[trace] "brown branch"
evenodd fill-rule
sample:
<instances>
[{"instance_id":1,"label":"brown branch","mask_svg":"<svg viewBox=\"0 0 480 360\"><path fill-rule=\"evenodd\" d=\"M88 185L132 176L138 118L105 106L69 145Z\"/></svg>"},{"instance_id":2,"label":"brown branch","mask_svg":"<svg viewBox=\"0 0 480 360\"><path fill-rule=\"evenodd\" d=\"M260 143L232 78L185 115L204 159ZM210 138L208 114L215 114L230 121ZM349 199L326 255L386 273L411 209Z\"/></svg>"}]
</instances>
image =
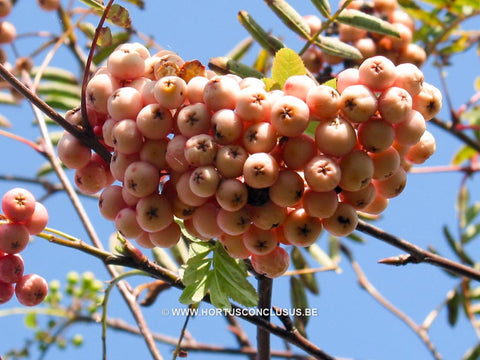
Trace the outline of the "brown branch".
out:
<instances>
[{"instance_id":1,"label":"brown branch","mask_svg":"<svg viewBox=\"0 0 480 360\"><path fill-rule=\"evenodd\" d=\"M63 128L74 136L86 146L98 153L105 161L110 162L111 155L104 146L100 143L96 137L86 133L81 129L67 122L63 117L40 98L25 85L20 81L1 64L0 65L0 76L12 86L16 90L26 98L37 108L43 112L47 116Z\"/></svg>"},{"instance_id":2,"label":"brown branch","mask_svg":"<svg viewBox=\"0 0 480 360\"><path fill-rule=\"evenodd\" d=\"M423 249L407 241L388 233L381 229L361 220L358 221L357 230L370 235L410 254L398 265L404 265L410 263L428 263L458 275L463 276L480 282L480 272L472 268L457 262L448 259Z\"/></svg>"},{"instance_id":3,"label":"brown branch","mask_svg":"<svg viewBox=\"0 0 480 360\"><path fill-rule=\"evenodd\" d=\"M385 308L396 316L414 331L424 343L432 354L435 359L441 360L442 356L438 353L430 339L427 330L420 325L416 324L412 319L392 304L371 284L360 266L354 258L351 252L344 244L340 244L342 252L347 256L353 269L357 276L360 286L365 290L377 301Z\"/></svg>"},{"instance_id":4,"label":"brown branch","mask_svg":"<svg viewBox=\"0 0 480 360\"><path fill-rule=\"evenodd\" d=\"M179 276L170 270L166 269L151 261L146 257L116 255L94 247L89 245L82 241L77 241L61 239L52 235L48 240L54 243L76 249L96 257L102 261L107 265L118 265L141 270L147 273L151 276L165 281L178 289L183 290L184 286ZM288 330L265 320L261 316L251 315L243 308L232 303L232 313L256 326L261 327L270 333L294 345L320 360L334 360L334 357L326 353L317 346L301 335L296 329ZM202 301L212 304L208 294Z\"/></svg>"},{"instance_id":5,"label":"brown branch","mask_svg":"<svg viewBox=\"0 0 480 360\"><path fill-rule=\"evenodd\" d=\"M448 132L463 142L470 147L478 152L480 152L480 143L474 139L471 138L466 135L461 131L456 128L453 124L448 124L437 118L432 118L434 119L429 120L429 122Z\"/></svg>"},{"instance_id":6,"label":"brown branch","mask_svg":"<svg viewBox=\"0 0 480 360\"><path fill-rule=\"evenodd\" d=\"M259 293L258 309L262 310L261 318L268 322L270 321L270 314L272 294L273 280L270 278L260 275L257 277L258 281L258 295ZM258 360L270 360L270 333L264 329L258 326L257 331L257 338Z\"/></svg>"}]
</instances>

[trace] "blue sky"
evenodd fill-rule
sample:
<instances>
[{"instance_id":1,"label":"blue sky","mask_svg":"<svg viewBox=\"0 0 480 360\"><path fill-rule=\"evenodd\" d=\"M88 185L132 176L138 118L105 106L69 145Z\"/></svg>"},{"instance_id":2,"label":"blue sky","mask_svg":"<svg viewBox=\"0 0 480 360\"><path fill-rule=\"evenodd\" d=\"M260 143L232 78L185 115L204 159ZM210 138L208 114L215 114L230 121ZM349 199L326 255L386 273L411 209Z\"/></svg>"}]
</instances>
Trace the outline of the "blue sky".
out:
<instances>
[{"instance_id":1,"label":"blue sky","mask_svg":"<svg viewBox=\"0 0 480 360\"><path fill-rule=\"evenodd\" d=\"M409 328L375 302L365 291L361 290L348 262L344 259L341 263L342 273L329 272L316 275L322 294L317 297L309 297L310 305L318 310L318 317L311 318L307 329L311 340L328 353L339 357L361 359L431 359L426 347ZM198 59L207 64L209 57L222 56L248 35L236 19L239 10L246 10L265 27L284 39L286 44L296 50L302 48L299 39L282 25L262 1L198 1L178 0L174 2L148 1L144 11L131 10L133 23L143 34L153 35L157 43L180 54L185 59ZM444 223L456 230L454 206L457 191L461 181L461 173L410 174L406 189L400 197L393 199L377 225L424 248L431 244L448 257L453 257L441 232ZM444 300L447 292L459 282L447 276L440 270L428 265L410 265L399 268L376 264L379 259L400 254L399 250L367 236L367 243L362 245L346 242L354 252L356 258L375 287L388 299L419 323ZM62 281L69 270L92 271L102 280L109 278L100 263L86 255L36 239L25 252L26 271L40 273L49 280L58 279ZM446 322L446 311L442 310L431 332L432 340L445 359L457 359L478 340L463 316L456 328L450 328ZM475 92L471 81L478 75L479 59L471 53L454 58L454 66L448 69L447 82L454 106L458 107ZM9 139L0 138L2 161L1 174L31 176L43 159L28 148ZM10 17L17 26L19 34L42 30L59 31L54 14L39 13L33 1L18 1ZM161 316L161 309L178 307L179 290L171 290L162 295L153 306L144 312L152 329L176 337L184 323L181 318ZM236 347L235 339L227 332L225 321L219 317L198 317L190 321L188 330L197 341ZM51 216L50 227L60 229L81 238L87 238L71 205L63 195L57 193L45 202ZM108 353L110 359L149 358L142 340L110 330L108 334ZM85 335L86 343L81 349L67 352L70 359L99 358L101 349L99 325L80 325L68 331L70 336L77 332ZM12 132L35 140L40 134L32 125L33 115L28 106L17 108L1 106L0 110L13 124ZM0 317L0 328L10 329L0 342L0 355L13 347L21 346L26 333L20 316ZM450 162L453 152L461 146L458 141L429 124L428 128L437 138L437 152L425 166L445 165ZM86 200L85 204L94 224L105 244L113 229L112 224L101 218L95 201ZM289 306L287 279L275 280L273 303L279 306ZM119 296L114 294L108 314L113 317L125 317L126 322L133 322ZM61 51L53 60L52 64L76 71L75 64ZM440 88L439 72L428 64L423 68L427 81ZM316 12L310 2L292 0L291 4L303 15ZM27 54L31 48L31 40L21 39L15 45L20 54ZM190 353L189 359L229 359L234 357ZM480 196L475 176L468 184L474 200ZM244 321L240 321L254 343L256 330ZM64 352L52 349L47 358L54 359L67 356ZM18 183L0 181L0 194ZM172 346L159 346L166 359L171 358ZM44 193L41 187L30 185L30 189L39 197ZM275 338L273 349L284 349L284 344ZM323 234L318 244L325 249L326 242ZM449 118L445 106L439 117ZM18 306L13 300L8 306Z\"/></svg>"}]
</instances>

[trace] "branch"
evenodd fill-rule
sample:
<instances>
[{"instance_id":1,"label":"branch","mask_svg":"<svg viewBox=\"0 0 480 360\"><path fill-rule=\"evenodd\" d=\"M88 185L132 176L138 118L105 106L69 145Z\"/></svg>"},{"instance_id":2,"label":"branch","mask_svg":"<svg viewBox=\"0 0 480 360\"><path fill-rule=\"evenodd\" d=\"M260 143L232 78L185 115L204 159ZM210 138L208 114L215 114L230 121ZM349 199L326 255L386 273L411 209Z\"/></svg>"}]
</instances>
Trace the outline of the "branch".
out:
<instances>
[{"instance_id":1,"label":"branch","mask_svg":"<svg viewBox=\"0 0 480 360\"><path fill-rule=\"evenodd\" d=\"M360 266L354 258L350 250L344 245L340 244L342 252L347 256L357 276L360 286L365 290L386 309L391 312L401 320L415 332L425 344L432 354L435 359L440 360L443 358L436 350L428 335L426 328L415 323L412 319L397 308L386 299L382 295L369 281Z\"/></svg>"},{"instance_id":2,"label":"branch","mask_svg":"<svg viewBox=\"0 0 480 360\"><path fill-rule=\"evenodd\" d=\"M432 123L453 135L470 147L478 152L480 152L480 143L464 134L464 133L456 128L453 124L449 124L444 122L437 118L434 118L428 121Z\"/></svg>"},{"instance_id":3,"label":"branch","mask_svg":"<svg viewBox=\"0 0 480 360\"><path fill-rule=\"evenodd\" d=\"M417 264L422 262L431 264L453 273L478 281L480 281L480 272L472 268L457 262L450 260L421 248L407 241L388 233L381 229L365 222L360 219L357 226L357 230L370 235L408 253L410 255L398 257L399 258L395 265L405 265L411 263Z\"/></svg>"},{"instance_id":4,"label":"branch","mask_svg":"<svg viewBox=\"0 0 480 360\"><path fill-rule=\"evenodd\" d=\"M50 242L76 249L94 256L101 260L107 265L118 265L141 270L158 279L164 280L177 289L183 290L184 286L179 276L170 270L166 269L151 261L145 256L140 257L132 250L131 256L117 255L104 250L100 250L79 240L68 240L47 234L41 234L40 237L47 238ZM280 338L285 340L321 360L334 360L334 357L326 353L317 346L301 335L296 329L289 330L276 325L266 320L259 316L251 315L243 308L231 303L233 313L245 320L256 326L264 329ZM211 304L208 294L202 301Z\"/></svg>"},{"instance_id":5,"label":"branch","mask_svg":"<svg viewBox=\"0 0 480 360\"><path fill-rule=\"evenodd\" d=\"M259 297L258 308L264 310L264 309L268 310L264 313L262 310L262 317L266 322L270 321L270 317L269 313L271 306L272 292L273 280L264 276L260 275L258 277L258 291ZM270 336L269 332L259 326L257 329L257 338L258 360L270 360Z\"/></svg>"}]
</instances>

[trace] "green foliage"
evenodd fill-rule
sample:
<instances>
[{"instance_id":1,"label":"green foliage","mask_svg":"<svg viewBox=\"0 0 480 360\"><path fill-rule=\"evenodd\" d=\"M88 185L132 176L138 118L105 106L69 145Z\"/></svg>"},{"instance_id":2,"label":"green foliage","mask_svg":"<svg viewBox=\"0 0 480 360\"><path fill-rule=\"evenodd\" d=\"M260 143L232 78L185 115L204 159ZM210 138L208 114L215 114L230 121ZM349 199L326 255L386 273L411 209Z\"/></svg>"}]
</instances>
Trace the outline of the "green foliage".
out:
<instances>
[{"instance_id":1,"label":"green foliage","mask_svg":"<svg viewBox=\"0 0 480 360\"><path fill-rule=\"evenodd\" d=\"M200 302L209 290L210 301L216 307L222 309L231 309L230 299L248 307L257 305L258 297L254 287L247 280L247 272L245 264L241 261L231 258L219 242L214 244L207 242L193 242L190 246L189 259L182 268L182 278L185 288L180 298L180 302L187 304L192 304Z\"/></svg>"}]
</instances>

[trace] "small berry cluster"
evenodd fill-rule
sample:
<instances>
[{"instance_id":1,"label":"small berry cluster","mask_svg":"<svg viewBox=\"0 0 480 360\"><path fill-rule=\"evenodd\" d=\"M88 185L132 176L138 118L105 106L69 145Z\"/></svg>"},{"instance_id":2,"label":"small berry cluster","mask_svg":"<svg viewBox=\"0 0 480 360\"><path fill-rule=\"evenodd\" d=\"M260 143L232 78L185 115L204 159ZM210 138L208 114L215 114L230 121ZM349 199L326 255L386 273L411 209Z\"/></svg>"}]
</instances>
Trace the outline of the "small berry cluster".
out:
<instances>
[{"instance_id":1,"label":"small berry cluster","mask_svg":"<svg viewBox=\"0 0 480 360\"><path fill-rule=\"evenodd\" d=\"M45 227L48 221L48 214L46 209L41 203L37 202L32 194L27 190L20 188L14 188L4 194L1 204L4 215L1 217L0 230L0 304L6 303L15 295L20 303L26 306L35 306L42 302L48 291L48 285L44 278L36 274L24 274L24 263L23 259L19 253L27 246L31 235L39 234Z\"/></svg>"},{"instance_id":2,"label":"small berry cluster","mask_svg":"<svg viewBox=\"0 0 480 360\"><path fill-rule=\"evenodd\" d=\"M396 64L411 63L419 67L426 61L426 51L421 47L411 41L415 25L413 19L398 4L398 0L355 0L348 3L346 9L357 10L387 21L398 31L400 37L371 33L366 30L343 23L339 23L327 30L328 35L336 37L340 40L350 44L359 50L364 59L379 55L385 56ZM318 47L312 46L304 53L302 57L308 69L313 73L320 72L324 64L335 65L341 63L344 59L340 57L322 52ZM318 32L322 24L321 19L315 15L305 15L304 19L310 28L312 36ZM340 6L345 2L341 1Z\"/></svg>"},{"instance_id":3,"label":"small berry cluster","mask_svg":"<svg viewBox=\"0 0 480 360\"><path fill-rule=\"evenodd\" d=\"M385 208L390 198L399 195L406 184L406 163L421 163L434 152L435 140L426 130L425 120L432 118L440 109L441 96L438 90L423 82L423 73L414 65L395 65L384 56L369 58L356 70L346 70L338 75L338 91L326 85L318 85L305 75L289 77L281 90L266 91L264 83L258 79L213 75L196 62L183 62L176 54L161 52L150 57L146 48L138 44L125 44L111 54L105 67L96 73L87 85L88 119L96 132L113 153L111 163L107 164L67 132L58 144L58 155L67 167L76 169L75 181L80 190L89 193L101 192L99 203L102 216L113 221L119 232L144 247L172 247L180 237L180 228L174 217L181 219L188 232L202 239L217 238L234 258L251 258L254 269L271 277L280 276L288 266L288 254L278 243L307 246L315 242L323 228L337 236L346 236L355 229L358 219L357 210L377 214ZM81 124L80 112L71 111L66 118L74 124ZM313 137L306 134L309 127ZM116 179L121 185L112 184Z\"/></svg>"}]
</instances>

